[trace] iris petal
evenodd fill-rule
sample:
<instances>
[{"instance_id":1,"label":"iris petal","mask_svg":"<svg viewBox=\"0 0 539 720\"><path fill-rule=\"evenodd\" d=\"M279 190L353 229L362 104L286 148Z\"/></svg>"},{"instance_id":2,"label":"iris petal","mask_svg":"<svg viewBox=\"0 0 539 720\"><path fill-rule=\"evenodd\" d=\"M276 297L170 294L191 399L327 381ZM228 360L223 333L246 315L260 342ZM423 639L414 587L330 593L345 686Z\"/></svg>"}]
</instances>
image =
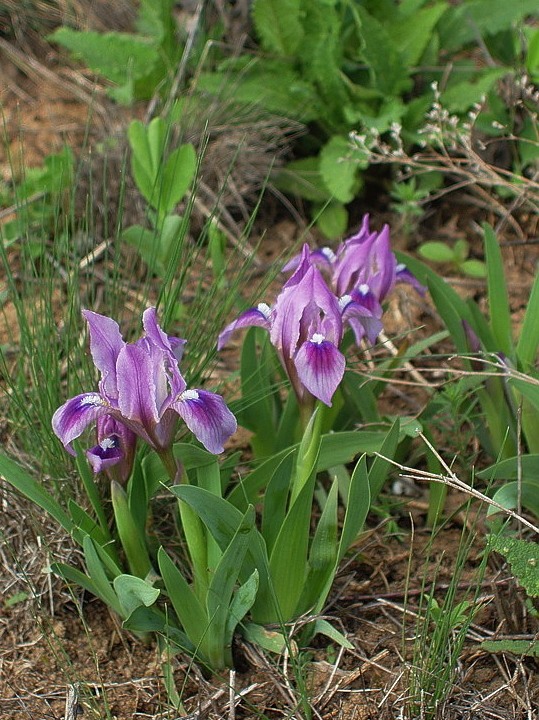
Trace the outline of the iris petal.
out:
<instances>
[{"instance_id":1,"label":"iris petal","mask_svg":"<svg viewBox=\"0 0 539 720\"><path fill-rule=\"evenodd\" d=\"M171 358L178 362L180 361L183 354L183 350L186 343L185 339L167 335L158 324L157 317L157 313L155 307L151 307L146 309L143 315L143 326L147 337L155 346L160 348L165 352L171 354Z\"/></svg>"},{"instance_id":2,"label":"iris petal","mask_svg":"<svg viewBox=\"0 0 539 720\"><path fill-rule=\"evenodd\" d=\"M345 358L335 345L319 336L315 335L312 339L304 343L299 349L295 358L295 364L300 381L310 393L327 405L331 406L331 399L343 377L346 363Z\"/></svg>"},{"instance_id":3,"label":"iris petal","mask_svg":"<svg viewBox=\"0 0 539 720\"><path fill-rule=\"evenodd\" d=\"M124 454L120 446L120 439L116 436L111 436L104 439L97 445L86 451L86 456L93 470L96 474L121 462L124 458Z\"/></svg>"},{"instance_id":4,"label":"iris petal","mask_svg":"<svg viewBox=\"0 0 539 720\"><path fill-rule=\"evenodd\" d=\"M71 442L82 434L87 427L94 424L97 418L110 412L110 407L107 401L98 393L85 393L72 398L57 409L52 418L52 426L55 433L61 441L68 452L75 454L71 446Z\"/></svg>"},{"instance_id":5,"label":"iris petal","mask_svg":"<svg viewBox=\"0 0 539 720\"><path fill-rule=\"evenodd\" d=\"M239 315L237 319L225 327L218 337L218 348L219 350L227 344L232 334L237 330L252 326L257 326L269 329L270 325L270 319L271 309L265 303L261 303L255 308L251 308Z\"/></svg>"},{"instance_id":6,"label":"iris petal","mask_svg":"<svg viewBox=\"0 0 539 720\"><path fill-rule=\"evenodd\" d=\"M158 358L152 356L142 345L135 343L124 347L119 355L117 365L118 405L122 416L131 422L139 424L150 433L159 420L159 414L156 402L156 380L160 373L164 375L163 358L159 364L155 363Z\"/></svg>"},{"instance_id":7,"label":"iris petal","mask_svg":"<svg viewBox=\"0 0 539 720\"><path fill-rule=\"evenodd\" d=\"M223 400L219 395L201 389L193 390L189 389L183 392L171 406L182 418L188 427L209 452L216 454L223 452L223 444L235 431L237 427L236 419Z\"/></svg>"},{"instance_id":8,"label":"iris petal","mask_svg":"<svg viewBox=\"0 0 539 720\"><path fill-rule=\"evenodd\" d=\"M116 379L116 362L120 351L125 345L119 329L118 323L110 318L88 310L83 310L82 313L88 324L90 337L90 349L94 364L102 375L100 386L103 393L110 398L117 398Z\"/></svg>"}]
</instances>

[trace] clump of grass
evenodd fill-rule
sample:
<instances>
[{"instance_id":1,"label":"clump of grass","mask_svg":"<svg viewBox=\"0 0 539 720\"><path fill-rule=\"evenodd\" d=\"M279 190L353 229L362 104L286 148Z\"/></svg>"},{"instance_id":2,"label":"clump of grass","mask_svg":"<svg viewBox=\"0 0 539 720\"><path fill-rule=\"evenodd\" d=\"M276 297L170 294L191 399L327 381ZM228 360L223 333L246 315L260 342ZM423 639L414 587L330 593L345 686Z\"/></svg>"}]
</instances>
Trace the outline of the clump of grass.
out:
<instances>
[{"instance_id":1,"label":"clump of grass","mask_svg":"<svg viewBox=\"0 0 539 720\"><path fill-rule=\"evenodd\" d=\"M3 0L0 4L0 34L11 37L27 46L30 33L30 40L40 42L39 35L44 36L54 28L62 24L99 29L107 28L126 29L131 26L135 16L136 4L133 0L118 0L113 3L100 0Z\"/></svg>"},{"instance_id":2,"label":"clump of grass","mask_svg":"<svg viewBox=\"0 0 539 720\"><path fill-rule=\"evenodd\" d=\"M452 562L453 572L449 583L442 597L436 595L435 589L443 556L438 561L433 578L425 572L423 579L416 622L413 631L413 653L408 672L408 685L406 702L407 710L406 717L433 720L444 717L444 709L456 686L462 653L469 629L480 607L479 592L486 568L487 557L485 553L473 580L462 594L459 589L476 534L474 530L468 530L464 524L456 556ZM438 530L432 533L426 548L426 568Z\"/></svg>"}]
</instances>

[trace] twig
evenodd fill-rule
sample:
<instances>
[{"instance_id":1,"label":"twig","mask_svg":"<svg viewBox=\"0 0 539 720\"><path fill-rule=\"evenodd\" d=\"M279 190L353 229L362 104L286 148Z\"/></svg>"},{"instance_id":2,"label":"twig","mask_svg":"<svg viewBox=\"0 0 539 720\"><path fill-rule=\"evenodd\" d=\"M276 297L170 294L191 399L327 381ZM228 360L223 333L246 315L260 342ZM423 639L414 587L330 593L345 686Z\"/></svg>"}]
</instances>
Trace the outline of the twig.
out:
<instances>
[{"instance_id":1,"label":"twig","mask_svg":"<svg viewBox=\"0 0 539 720\"><path fill-rule=\"evenodd\" d=\"M235 711L236 705L236 675L235 670L231 669L229 673L229 709L228 714L229 720L235 720L236 715Z\"/></svg>"},{"instance_id":2,"label":"twig","mask_svg":"<svg viewBox=\"0 0 539 720\"><path fill-rule=\"evenodd\" d=\"M80 708L78 700L79 700L79 683L69 684L67 691L65 709L64 720L77 720L77 716Z\"/></svg>"},{"instance_id":3,"label":"twig","mask_svg":"<svg viewBox=\"0 0 539 720\"><path fill-rule=\"evenodd\" d=\"M376 452L373 454L388 462L406 473L401 473L401 477L415 481L426 480L440 483L461 491L503 512L524 525L539 535L539 528L528 520L512 510L505 507L459 479L449 467L437 451L423 434L418 435L437 458L447 473L447 476L409 467L401 464Z\"/></svg>"}]
</instances>

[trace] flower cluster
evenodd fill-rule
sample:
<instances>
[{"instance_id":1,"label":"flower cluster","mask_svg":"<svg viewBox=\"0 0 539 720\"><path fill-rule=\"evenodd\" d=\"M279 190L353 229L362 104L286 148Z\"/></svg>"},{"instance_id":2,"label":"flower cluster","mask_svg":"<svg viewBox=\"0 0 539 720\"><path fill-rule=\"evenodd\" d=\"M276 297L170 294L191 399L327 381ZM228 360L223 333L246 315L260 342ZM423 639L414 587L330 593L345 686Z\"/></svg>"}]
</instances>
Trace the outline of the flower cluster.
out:
<instances>
[{"instance_id":1,"label":"flower cluster","mask_svg":"<svg viewBox=\"0 0 539 720\"><path fill-rule=\"evenodd\" d=\"M370 232L368 215L365 215L359 233L342 242L335 252L328 247L311 251L308 245L304 245L302 252L288 263L283 270L294 272L285 284L273 307L263 303L244 312L224 329L219 337L218 348L222 348L236 330L250 326L258 326L266 328L300 403L313 396L328 405L344 374L345 359L339 348L346 325L351 328L358 345L364 337L373 344L382 329L382 304L397 282L409 282L422 294L424 289L404 266L398 264L390 245L389 229L387 225L379 232Z\"/></svg>"},{"instance_id":2,"label":"flower cluster","mask_svg":"<svg viewBox=\"0 0 539 720\"><path fill-rule=\"evenodd\" d=\"M158 324L155 308L148 308L143 315L144 336L132 344L124 342L117 323L110 318L87 310L82 311L89 328L91 352L94 364L101 374L98 392L86 392L71 398L55 412L52 421L54 431L69 452L74 453L71 444L89 426L96 425L98 444L87 451L87 456L95 472L118 465L117 473L124 482L130 474L137 438L141 438L160 454L169 451L175 436L178 421L180 417L208 451L216 454L223 451L223 443L236 430L236 420L220 396L202 389L188 389L178 365L186 340L166 335Z\"/></svg>"}]
</instances>

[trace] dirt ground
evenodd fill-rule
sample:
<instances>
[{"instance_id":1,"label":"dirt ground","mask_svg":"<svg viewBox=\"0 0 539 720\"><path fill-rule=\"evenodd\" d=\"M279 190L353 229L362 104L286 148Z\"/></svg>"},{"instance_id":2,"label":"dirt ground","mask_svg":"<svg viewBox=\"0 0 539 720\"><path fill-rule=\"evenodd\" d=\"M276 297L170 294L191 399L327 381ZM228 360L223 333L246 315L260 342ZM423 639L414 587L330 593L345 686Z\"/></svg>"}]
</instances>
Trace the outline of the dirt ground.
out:
<instances>
[{"instance_id":1,"label":"dirt ground","mask_svg":"<svg viewBox=\"0 0 539 720\"><path fill-rule=\"evenodd\" d=\"M48 569L54 558L76 561L77 550L25 502L0 489L0 718L16 720L74 718L174 718L179 715L167 703L162 666L154 644L146 644L120 629L118 620L98 601L83 594L73 596ZM311 652L294 660L303 665L315 718L346 720L376 720L402 717L413 661L420 593L426 583L440 601L455 570L454 560L466 520L460 508L465 498L453 494L449 498L449 520L428 549L430 533L425 527L427 489L416 485L411 499L388 493L393 512L391 523L373 513L349 558L341 569L327 608L327 617L345 632L355 649L342 652L329 641L317 640ZM83 75L44 64L35 66L0 45L0 106L3 111L7 144L0 144L0 173L6 181L20 173L21 163L32 167L67 142L72 148L119 131L126 120ZM537 633L538 628L519 591L501 563L491 559L479 592L481 608L469 631L453 693L443 711L443 719L536 719L539 696L536 660L492 655L481 649L480 641L497 635ZM299 718L292 658L265 657L238 639L236 673L226 678L205 678L181 656L173 660L176 687L180 689L190 718ZM538 244L518 244L509 227L504 243L513 314L517 327L538 265ZM423 239L452 239L463 234L474 243L473 253L481 253L474 224L477 210L462 197L444 200L421 230ZM391 301L386 324L387 335L423 325L427 333L440 328L430 304L400 289ZM270 261L298 234L297 222L282 215L272 231L265 236L260 251L264 261ZM462 594L474 586L483 548L482 535L479 531L459 584ZM466 297L484 298L485 282L455 276L451 281ZM422 398L395 392L385 400L412 413ZM522 216L518 219L527 237L538 242L538 219ZM396 229L394 236L396 247L414 249ZM4 322L10 322L9 304L5 306ZM376 223L390 218L382 213ZM76 703L68 712L70 696Z\"/></svg>"}]
</instances>

